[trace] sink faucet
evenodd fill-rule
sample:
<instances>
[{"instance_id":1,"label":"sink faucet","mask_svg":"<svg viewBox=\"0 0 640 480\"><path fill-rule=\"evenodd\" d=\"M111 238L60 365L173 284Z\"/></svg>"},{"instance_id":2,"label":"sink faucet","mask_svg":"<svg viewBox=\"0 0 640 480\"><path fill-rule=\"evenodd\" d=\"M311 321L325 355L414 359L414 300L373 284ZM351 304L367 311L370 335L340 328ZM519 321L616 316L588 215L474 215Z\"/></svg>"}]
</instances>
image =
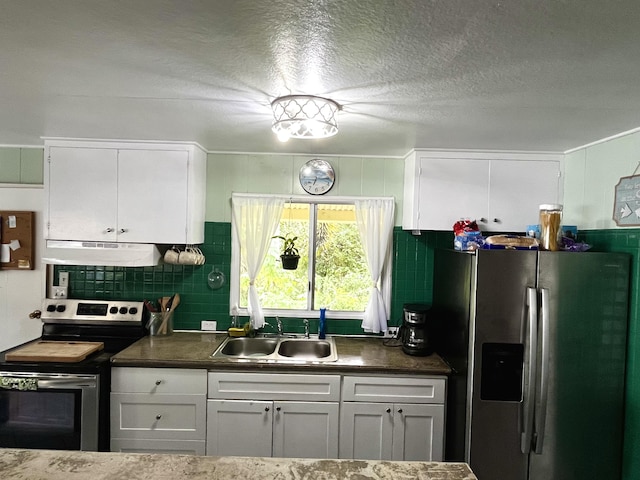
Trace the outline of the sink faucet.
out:
<instances>
[{"instance_id":1,"label":"sink faucet","mask_svg":"<svg viewBox=\"0 0 640 480\"><path fill-rule=\"evenodd\" d=\"M282 336L283 334L283 327L281 319L280 320L278 316L274 317L276 318L277 332L278 336Z\"/></svg>"},{"instance_id":2,"label":"sink faucet","mask_svg":"<svg viewBox=\"0 0 640 480\"><path fill-rule=\"evenodd\" d=\"M305 338L310 338L309 333L309 321L308 319L304 319L303 321L305 330L304 336L305 334Z\"/></svg>"}]
</instances>

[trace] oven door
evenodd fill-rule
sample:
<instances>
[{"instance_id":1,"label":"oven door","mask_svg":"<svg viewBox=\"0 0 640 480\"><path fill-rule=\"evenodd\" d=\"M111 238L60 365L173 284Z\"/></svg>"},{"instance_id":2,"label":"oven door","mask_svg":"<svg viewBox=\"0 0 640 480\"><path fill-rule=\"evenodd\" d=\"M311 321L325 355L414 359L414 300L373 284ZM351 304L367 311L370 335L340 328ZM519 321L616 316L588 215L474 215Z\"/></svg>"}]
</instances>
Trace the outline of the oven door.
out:
<instances>
[{"instance_id":1,"label":"oven door","mask_svg":"<svg viewBox=\"0 0 640 480\"><path fill-rule=\"evenodd\" d=\"M0 372L0 447L15 448L98 451L99 397L99 375L7 372Z\"/></svg>"}]
</instances>

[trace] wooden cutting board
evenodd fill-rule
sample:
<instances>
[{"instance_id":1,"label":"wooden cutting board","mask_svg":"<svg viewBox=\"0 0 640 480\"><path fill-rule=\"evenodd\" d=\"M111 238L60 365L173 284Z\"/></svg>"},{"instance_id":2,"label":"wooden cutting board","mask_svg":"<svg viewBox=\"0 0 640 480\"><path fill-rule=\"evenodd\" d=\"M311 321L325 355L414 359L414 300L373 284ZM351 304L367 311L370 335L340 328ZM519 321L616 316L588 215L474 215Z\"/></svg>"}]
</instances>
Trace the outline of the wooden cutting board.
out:
<instances>
[{"instance_id":1,"label":"wooden cutting board","mask_svg":"<svg viewBox=\"0 0 640 480\"><path fill-rule=\"evenodd\" d=\"M82 361L89 355L104 348L103 342L72 342L50 341L36 341L5 354L6 361L28 361L51 362L64 362L69 363Z\"/></svg>"}]
</instances>

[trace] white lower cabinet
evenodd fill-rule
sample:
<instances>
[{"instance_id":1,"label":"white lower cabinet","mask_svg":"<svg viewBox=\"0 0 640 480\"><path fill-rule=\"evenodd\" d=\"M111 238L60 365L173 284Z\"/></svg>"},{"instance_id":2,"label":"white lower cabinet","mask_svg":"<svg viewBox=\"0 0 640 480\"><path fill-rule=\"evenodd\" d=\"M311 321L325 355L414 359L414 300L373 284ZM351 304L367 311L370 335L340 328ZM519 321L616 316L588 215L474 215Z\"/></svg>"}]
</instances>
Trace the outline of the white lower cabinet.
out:
<instances>
[{"instance_id":1,"label":"white lower cabinet","mask_svg":"<svg viewBox=\"0 0 640 480\"><path fill-rule=\"evenodd\" d=\"M264 456L295 458L334 458L338 457L340 376L334 375L324 375L217 373L210 372L209 377L209 397L207 411L207 455Z\"/></svg>"},{"instance_id":2,"label":"white lower cabinet","mask_svg":"<svg viewBox=\"0 0 640 480\"><path fill-rule=\"evenodd\" d=\"M116 367L112 369L111 414L111 451L190 454L220 456L248 456L298 458L326 458L437 461L443 460L446 377L356 376L218 372L194 369Z\"/></svg>"},{"instance_id":3,"label":"white lower cabinet","mask_svg":"<svg viewBox=\"0 0 640 480\"><path fill-rule=\"evenodd\" d=\"M207 370L118 367L112 369L111 395L111 451L131 452L182 453L204 454L206 439L206 410Z\"/></svg>"},{"instance_id":4,"label":"white lower cabinet","mask_svg":"<svg viewBox=\"0 0 640 480\"><path fill-rule=\"evenodd\" d=\"M340 458L351 459L372 459L418 461L439 461L443 460L444 442L444 427L446 378L356 377L346 376L343 382L340 434Z\"/></svg>"}]
</instances>

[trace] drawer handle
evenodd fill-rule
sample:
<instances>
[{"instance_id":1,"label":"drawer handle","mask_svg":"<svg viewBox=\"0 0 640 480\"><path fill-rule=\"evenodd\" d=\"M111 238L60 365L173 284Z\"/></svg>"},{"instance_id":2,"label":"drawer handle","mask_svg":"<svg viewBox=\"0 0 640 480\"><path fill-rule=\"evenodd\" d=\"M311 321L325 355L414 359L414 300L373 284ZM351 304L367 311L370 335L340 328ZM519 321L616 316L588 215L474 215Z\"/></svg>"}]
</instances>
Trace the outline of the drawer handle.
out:
<instances>
[{"instance_id":1,"label":"drawer handle","mask_svg":"<svg viewBox=\"0 0 640 480\"><path fill-rule=\"evenodd\" d=\"M163 417L162 416L161 414L157 414L155 418L157 419L155 420L159 420Z\"/></svg>"},{"instance_id":2,"label":"drawer handle","mask_svg":"<svg viewBox=\"0 0 640 480\"><path fill-rule=\"evenodd\" d=\"M391 408L387 408L386 411L387 413L391 413Z\"/></svg>"},{"instance_id":3,"label":"drawer handle","mask_svg":"<svg viewBox=\"0 0 640 480\"><path fill-rule=\"evenodd\" d=\"M160 380L156 380L155 383L156 386L158 386L163 382Z\"/></svg>"}]
</instances>

